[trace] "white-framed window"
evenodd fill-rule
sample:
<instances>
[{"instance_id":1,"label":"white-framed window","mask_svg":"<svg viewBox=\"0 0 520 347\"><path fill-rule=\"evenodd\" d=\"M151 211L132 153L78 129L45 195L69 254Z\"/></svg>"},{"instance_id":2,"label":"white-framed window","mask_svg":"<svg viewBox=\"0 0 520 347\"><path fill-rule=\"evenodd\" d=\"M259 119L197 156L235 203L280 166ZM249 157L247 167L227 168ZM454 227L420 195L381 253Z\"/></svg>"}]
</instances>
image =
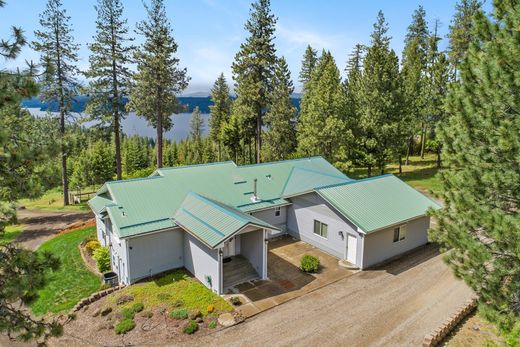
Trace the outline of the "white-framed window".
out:
<instances>
[{"instance_id":1,"label":"white-framed window","mask_svg":"<svg viewBox=\"0 0 520 347\"><path fill-rule=\"evenodd\" d=\"M281 214L281 207L275 207L275 216L280 216Z\"/></svg>"},{"instance_id":2,"label":"white-framed window","mask_svg":"<svg viewBox=\"0 0 520 347\"><path fill-rule=\"evenodd\" d=\"M314 220L314 233L324 238L327 238L328 232L328 225L317 220Z\"/></svg>"},{"instance_id":3,"label":"white-framed window","mask_svg":"<svg viewBox=\"0 0 520 347\"><path fill-rule=\"evenodd\" d=\"M402 225L398 227L396 227L394 228L393 235L393 241L394 243L399 242L405 239L406 237L406 225Z\"/></svg>"}]
</instances>

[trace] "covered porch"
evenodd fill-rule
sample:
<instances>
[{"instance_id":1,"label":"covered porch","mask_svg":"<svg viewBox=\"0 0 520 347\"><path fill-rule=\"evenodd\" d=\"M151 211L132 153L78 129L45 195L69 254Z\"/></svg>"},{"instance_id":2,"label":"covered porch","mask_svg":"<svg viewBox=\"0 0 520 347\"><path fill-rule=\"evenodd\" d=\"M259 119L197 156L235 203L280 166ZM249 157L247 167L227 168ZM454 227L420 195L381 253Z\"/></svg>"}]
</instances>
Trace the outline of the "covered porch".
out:
<instances>
[{"instance_id":1,"label":"covered porch","mask_svg":"<svg viewBox=\"0 0 520 347\"><path fill-rule=\"evenodd\" d=\"M267 279L267 254L268 250L267 243L267 230L250 225L241 230L224 242L219 250L219 257L222 282L221 293L225 293L229 289L239 284L258 279Z\"/></svg>"}]
</instances>

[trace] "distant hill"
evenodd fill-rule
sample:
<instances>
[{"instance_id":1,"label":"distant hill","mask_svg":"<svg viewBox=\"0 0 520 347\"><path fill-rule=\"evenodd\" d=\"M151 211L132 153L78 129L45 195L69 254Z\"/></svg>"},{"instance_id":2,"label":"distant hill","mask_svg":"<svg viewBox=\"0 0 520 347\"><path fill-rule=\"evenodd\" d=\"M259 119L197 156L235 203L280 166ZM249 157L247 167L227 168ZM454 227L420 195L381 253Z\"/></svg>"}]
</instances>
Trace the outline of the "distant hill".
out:
<instances>
[{"instance_id":1,"label":"distant hill","mask_svg":"<svg viewBox=\"0 0 520 347\"><path fill-rule=\"evenodd\" d=\"M209 106L212 104L209 96L182 96L177 98L181 104L185 106L185 112L189 113L193 112L193 109L198 106L202 113L209 114ZM58 112L59 108L57 103L44 103L37 97L22 100L22 106L28 108L40 109L42 111ZM84 112L86 104L88 101L89 97L85 95L77 96L74 100L72 108L72 112L80 113ZM293 97L292 100L295 107L299 108L299 103L300 99L297 97Z\"/></svg>"}]
</instances>

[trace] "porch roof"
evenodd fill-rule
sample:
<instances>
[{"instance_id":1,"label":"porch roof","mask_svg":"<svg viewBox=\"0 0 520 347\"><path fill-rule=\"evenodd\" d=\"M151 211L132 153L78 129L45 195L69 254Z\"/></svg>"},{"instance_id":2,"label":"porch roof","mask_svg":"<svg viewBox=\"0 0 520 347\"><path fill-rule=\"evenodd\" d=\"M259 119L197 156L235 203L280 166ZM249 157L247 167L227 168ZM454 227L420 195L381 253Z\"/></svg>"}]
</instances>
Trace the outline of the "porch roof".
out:
<instances>
[{"instance_id":1,"label":"porch roof","mask_svg":"<svg viewBox=\"0 0 520 347\"><path fill-rule=\"evenodd\" d=\"M257 226L260 228L275 230L279 229L261 220L232 207L190 191L176 212L173 218L176 223L191 233L210 247L214 248L235 233L249 225Z\"/></svg>"}]
</instances>

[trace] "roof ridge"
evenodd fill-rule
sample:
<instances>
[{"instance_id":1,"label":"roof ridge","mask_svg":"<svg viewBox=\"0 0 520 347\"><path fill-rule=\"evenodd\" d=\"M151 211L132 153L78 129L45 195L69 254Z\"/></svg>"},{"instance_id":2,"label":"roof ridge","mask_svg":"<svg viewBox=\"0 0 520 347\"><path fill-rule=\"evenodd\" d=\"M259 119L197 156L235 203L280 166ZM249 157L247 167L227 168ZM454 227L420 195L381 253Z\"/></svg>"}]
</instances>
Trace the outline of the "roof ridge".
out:
<instances>
[{"instance_id":1,"label":"roof ridge","mask_svg":"<svg viewBox=\"0 0 520 347\"><path fill-rule=\"evenodd\" d=\"M344 176L346 177L343 177L322 172L314 170L308 168L300 167L293 167L293 169L298 170L302 170L317 174L324 176L325 176L342 179L352 180L351 178L345 175Z\"/></svg>"},{"instance_id":2,"label":"roof ridge","mask_svg":"<svg viewBox=\"0 0 520 347\"><path fill-rule=\"evenodd\" d=\"M233 160L227 160L229 161L224 161L207 163L195 164L185 165L181 165L173 167L165 167L157 169L156 171L165 170L169 171L172 170L177 170L187 168L199 167L208 166L219 165L232 163L236 165Z\"/></svg>"},{"instance_id":3,"label":"roof ridge","mask_svg":"<svg viewBox=\"0 0 520 347\"><path fill-rule=\"evenodd\" d=\"M142 181L142 180L155 179L162 178L162 176L149 176L145 177L142 177L126 179L117 180L109 181L105 182L105 184L125 183L127 182Z\"/></svg>"},{"instance_id":4,"label":"roof ridge","mask_svg":"<svg viewBox=\"0 0 520 347\"><path fill-rule=\"evenodd\" d=\"M351 179L351 181L344 182L332 184L317 187L314 189L318 190L335 187L340 186L353 184L360 183L368 181L380 179L388 177L395 177L395 175L388 173L390 174L387 174L359 179L357 180Z\"/></svg>"},{"instance_id":5,"label":"roof ridge","mask_svg":"<svg viewBox=\"0 0 520 347\"><path fill-rule=\"evenodd\" d=\"M237 209L224 203L211 199L200 194L195 192L189 192L188 195L192 195L197 198L199 198L212 205L216 208L229 215L238 219L243 222L249 222L241 216L237 214L233 211L230 211L226 209L222 206L220 205L223 205L241 213L244 213Z\"/></svg>"},{"instance_id":6,"label":"roof ridge","mask_svg":"<svg viewBox=\"0 0 520 347\"><path fill-rule=\"evenodd\" d=\"M325 159L321 156L311 156L307 157L299 158L280 160L267 162L248 164L246 165L237 165L237 168L241 168L259 166L271 164L275 164L286 163L290 162L307 160L320 158Z\"/></svg>"}]
</instances>

